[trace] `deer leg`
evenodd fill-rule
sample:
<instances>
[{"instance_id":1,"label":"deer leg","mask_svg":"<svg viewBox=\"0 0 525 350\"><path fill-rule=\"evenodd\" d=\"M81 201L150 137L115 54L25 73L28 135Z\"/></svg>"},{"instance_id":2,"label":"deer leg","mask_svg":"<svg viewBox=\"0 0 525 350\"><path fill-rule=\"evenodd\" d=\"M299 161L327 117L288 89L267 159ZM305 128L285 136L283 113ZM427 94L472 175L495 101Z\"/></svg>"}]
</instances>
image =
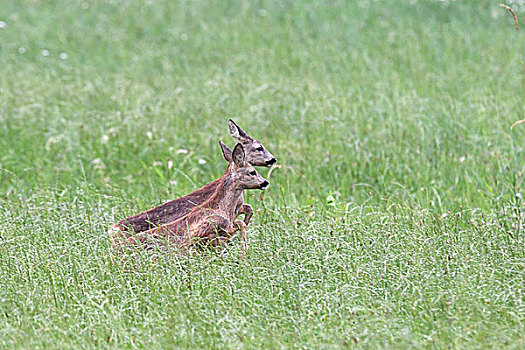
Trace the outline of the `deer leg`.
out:
<instances>
[{"instance_id":1,"label":"deer leg","mask_svg":"<svg viewBox=\"0 0 525 350\"><path fill-rule=\"evenodd\" d=\"M150 243L149 237L142 235L137 235L135 236L130 236L126 241L127 244L133 246L140 247L140 246L148 248L148 246L151 242Z\"/></svg>"},{"instance_id":2,"label":"deer leg","mask_svg":"<svg viewBox=\"0 0 525 350\"><path fill-rule=\"evenodd\" d=\"M214 247L225 247L227 242L231 237L234 232L231 228L230 221L222 216L216 216L218 217L209 218L200 224L193 234L192 238L197 240L197 242L201 241L201 242L209 244Z\"/></svg>"},{"instance_id":3,"label":"deer leg","mask_svg":"<svg viewBox=\"0 0 525 350\"><path fill-rule=\"evenodd\" d=\"M110 237L112 238L113 248L116 253L122 253L128 249L132 248L133 247L137 248L142 243L140 240L136 240L135 237L129 236L131 237L127 237L119 236L117 237Z\"/></svg>"},{"instance_id":4,"label":"deer leg","mask_svg":"<svg viewBox=\"0 0 525 350\"><path fill-rule=\"evenodd\" d=\"M122 227L117 224L115 224L109 229L108 234L110 238L113 245L117 245L122 241L127 239L131 236L130 232L126 229Z\"/></svg>"},{"instance_id":5,"label":"deer leg","mask_svg":"<svg viewBox=\"0 0 525 350\"><path fill-rule=\"evenodd\" d=\"M108 234L109 236L113 246L117 246L120 242L120 240L124 239L124 237L123 233L120 229L118 225L114 225L109 229Z\"/></svg>"},{"instance_id":6,"label":"deer leg","mask_svg":"<svg viewBox=\"0 0 525 350\"><path fill-rule=\"evenodd\" d=\"M244 219L244 223L247 225L248 225L253 215L253 209L251 205L247 204L243 204L240 209L238 215L243 214L245 215Z\"/></svg>"},{"instance_id":7,"label":"deer leg","mask_svg":"<svg viewBox=\"0 0 525 350\"><path fill-rule=\"evenodd\" d=\"M247 245L246 228L246 223L242 221L238 220L236 220L233 225L233 232L239 231L240 236L242 243L242 247L244 251L245 253L248 249Z\"/></svg>"}]
</instances>

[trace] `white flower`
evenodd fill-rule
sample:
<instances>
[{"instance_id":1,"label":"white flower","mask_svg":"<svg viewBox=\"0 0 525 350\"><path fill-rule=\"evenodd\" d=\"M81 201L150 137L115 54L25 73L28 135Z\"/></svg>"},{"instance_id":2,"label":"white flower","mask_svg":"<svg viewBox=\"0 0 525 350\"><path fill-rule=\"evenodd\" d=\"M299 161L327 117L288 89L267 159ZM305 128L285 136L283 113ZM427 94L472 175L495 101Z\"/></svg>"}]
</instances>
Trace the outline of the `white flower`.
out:
<instances>
[{"instance_id":1,"label":"white flower","mask_svg":"<svg viewBox=\"0 0 525 350\"><path fill-rule=\"evenodd\" d=\"M162 166L163 163L160 161L154 161L153 164L154 167L158 167Z\"/></svg>"},{"instance_id":2,"label":"white flower","mask_svg":"<svg viewBox=\"0 0 525 350\"><path fill-rule=\"evenodd\" d=\"M45 149L48 151L50 151L52 146L55 144L58 144L62 138L62 135L57 135L53 136L50 136L47 140L45 145Z\"/></svg>"},{"instance_id":3,"label":"white flower","mask_svg":"<svg viewBox=\"0 0 525 350\"><path fill-rule=\"evenodd\" d=\"M101 139L101 141L103 144L107 144L109 141L109 136L105 134L104 134Z\"/></svg>"},{"instance_id":4,"label":"white flower","mask_svg":"<svg viewBox=\"0 0 525 350\"><path fill-rule=\"evenodd\" d=\"M184 33L182 34L180 35L182 36L180 36L183 41L187 41L188 39L188 35Z\"/></svg>"},{"instance_id":5,"label":"white flower","mask_svg":"<svg viewBox=\"0 0 525 350\"><path fill-rule=\"evenodd\" d=\"M68 56L66 53L60 53L59 56L60 59L65 60L69 57Z\"/></svg>"},{"instance_id":6,"label":"white flower","mask_svg":"<svg viewBox=\"0 0 525 350\"><path fill-rule=\"evenodd\" d=\"M106 166L102 161L100 158L96 158L91 162L95 169L103 170L107 167Z\"/></svg>"},{"instance_id":7,"label":"white flower","mask_svg":"<svg viewBox=\"0 0 525 350\"><path fill-rule=\"evenodd\" d=\"M176 152L176 154L187 154L188 152L188 150L186 149L178 149Z\"/></svg>"},{"instance_id":8,"label":"white flower","mask_svg":"<svg viewBox=\"0 0 525 350\"><path fill-rule=\"evenodd\" d=\"M173 163L172 160L169 160L168 163L168 169L171 169L173 167Z\"/></svg>"},{"instance_id":9,"label":"white flower","mask_svg":"<svg viewBox=\"0 0 525 350\"><path fill-rule=\"evenodd\" d=\"M20 54L24 54L26 52L26 48L24 47L20 47L18 50L18 51Z\"/></svg>"},{"instance_id":10,"label":"white flower","mask_svg":"<svg viewBox=\"0 0 525 350\"><path fill-rule=\"evenodd\" d=\"M49 56L50 53L49 50L45 49L41 51L42 56L46 57Z\"/></svg>"},{"instance_id":11,"label":"white flower","mask_svg":"<svg viewBox=\"0 0 525 350\"><path fill-rule=\"evenodd\" d=\"M201 158L199 159L198 160L198 164L203 165L207 163L206 160L205 160Z\"/></svg>"},{"instance_id":12,"label":"white flower","mask_svg":"<svg viewBox=\"0 0 525 350\"><path fill-rule=\"evenodd\" d=\"M146 134L146 135L150 141L152 139L153 135L151 131L148 131Z\"/></svg>"},{"instance_id":13,"label":"white flower","mask_svg":"<svg viewBox=\"0 0 525 350\"><path fill-rule=\"evenodd\" d=\"M0 29L2 29L6 27L7 25L5 21L0 21Z\"/></svg>"}]
</instances>

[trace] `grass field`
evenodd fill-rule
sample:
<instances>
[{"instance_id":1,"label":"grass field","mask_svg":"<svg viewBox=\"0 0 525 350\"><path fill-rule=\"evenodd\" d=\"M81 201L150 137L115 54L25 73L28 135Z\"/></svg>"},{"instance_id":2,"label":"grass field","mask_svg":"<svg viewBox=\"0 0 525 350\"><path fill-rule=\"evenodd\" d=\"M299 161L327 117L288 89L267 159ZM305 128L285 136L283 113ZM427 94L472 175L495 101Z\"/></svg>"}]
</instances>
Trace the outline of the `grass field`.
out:
<instances>
[{"instance_id":1,"label":"grass field","mask_svg":"<svg viewBox=\"0 0 525 350\"><path fill-rule=\"evenodd\" d=\"M525 348L525 125L509 128L517 119L525 119L524 33L515 29L510 13L498 6L500 1L252 1L74 1L2 0L0 14L0 348L479 348ZM235 146L226 126L229 117L266 145L282 167L272 172L267 192L249 191L246 197L256 211L248 232L250 250L243 261L237 239L224 253L204 252L185 258L145 253L135 262L115 260L106 231L111 224L123 218L189 192L220 176L226 167L217 140ZM525 28L525 6L514 5Z\"/></svg>"}]
</instances>

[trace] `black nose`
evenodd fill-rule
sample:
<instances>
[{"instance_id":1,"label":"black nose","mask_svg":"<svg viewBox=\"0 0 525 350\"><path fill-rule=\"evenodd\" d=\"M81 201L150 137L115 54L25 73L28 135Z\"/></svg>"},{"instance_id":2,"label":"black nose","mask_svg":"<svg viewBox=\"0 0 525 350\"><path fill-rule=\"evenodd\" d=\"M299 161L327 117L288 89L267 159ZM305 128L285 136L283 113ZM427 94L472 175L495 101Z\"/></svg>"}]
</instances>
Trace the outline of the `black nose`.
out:
<instances>
[{"instance_id":1,"label":"black nose","mask_svg":"<svg viewBox=\"0 0 525 350\"><path fill-rule=\"evenodd\" d=\"M268 187L269 186L269 182L266 180L261 184L260 189L264 189Z\"/></svg>"},{"instance_id":2,"label":"black nose","mask_svg":"<svg viewBox=\"0 0 525 350\"><path fill-rule=\"evenodd\" d=\"M276 163L276 159L274 158L270 159L272 160L266 161L266 165L269 166L271 166Z\"/></svg>"}]
</instances>

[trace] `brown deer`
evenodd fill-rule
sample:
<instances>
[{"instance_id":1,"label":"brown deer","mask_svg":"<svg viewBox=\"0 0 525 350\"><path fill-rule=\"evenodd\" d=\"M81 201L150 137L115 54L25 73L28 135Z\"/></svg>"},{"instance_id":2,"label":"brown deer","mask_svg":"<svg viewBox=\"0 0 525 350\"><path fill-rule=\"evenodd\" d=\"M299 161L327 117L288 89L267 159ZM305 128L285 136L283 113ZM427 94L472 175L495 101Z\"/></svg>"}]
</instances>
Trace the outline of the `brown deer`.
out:
<instances>
[{"instance_id":1,"label":"brown deer","mask_svg":"<svg viewBox=\"0 0 525 350\"><path fill-rule=\"evenodd\" d=\"M223 153L229 164L227 170L217 181L217 185L212 195L203 203L193 208L189 214L173 222L142 232L130 237L118 246L122 247L128 244L136 244L151 248L156 246L172 248L185 249L199 243L210 244L214 246L223 246L236 232L240 232L243 243L243 248L246 249L246 223L235 219L239 214L239 204L245 189L265 189L269 184L255 169L251 164L246 161L244 147L238 143L230 155L223 147Z\"/></svg>"},{"instance_id":2,"label":"brown deer","mask_svg":"<svg viewBox=\"0 0 525 350\"><path fill-rule=\"evenodd\" d=\"M110 235L112 239L118 236L129 236L129 229L136 233L148 230L154 227L173 222L187 214L195 207L207 201L215 192L220 179L218 179L187 195L170 201L151 209L129 217L120 221L111 228ZM246 159L251 165L271 167L276 161L275 157L257 140L245 133L231 118L229 121L229 129L231 136L237 140L243 147ZM241 195L238 205L241 206L238 215L245 214L244 221L247 226L253 214L253 208L249 205L244 203L244 199ZM227 160L231 160L231 151L221 140L220 144L224 155Z\"/></svg>"}]
</instances>

